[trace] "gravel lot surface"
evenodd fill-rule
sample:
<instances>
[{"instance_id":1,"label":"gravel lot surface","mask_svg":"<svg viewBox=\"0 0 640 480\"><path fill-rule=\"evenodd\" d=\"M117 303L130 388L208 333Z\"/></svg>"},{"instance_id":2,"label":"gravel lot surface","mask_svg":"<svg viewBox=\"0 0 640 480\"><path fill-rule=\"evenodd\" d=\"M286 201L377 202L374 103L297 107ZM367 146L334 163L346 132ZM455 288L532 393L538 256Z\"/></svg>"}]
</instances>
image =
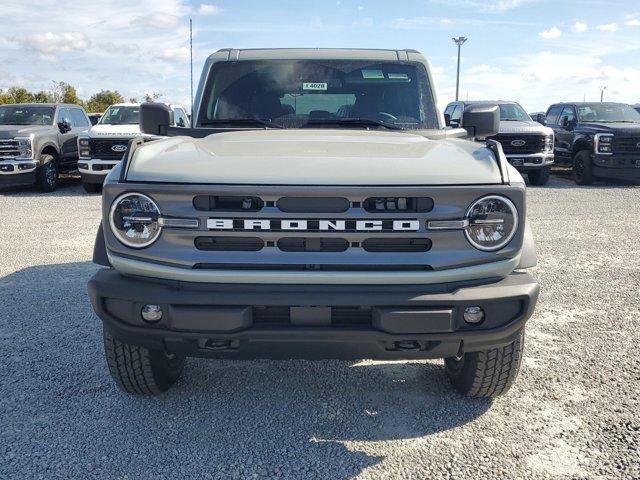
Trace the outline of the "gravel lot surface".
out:
<instances>
[{"instance_id":1,"label":"gravel lot surface","mask_svg":"<svg viewBox=\"0 0 640 480\"><path fill-rule=\"evenodd\" d=\"M447 384L442 362L228 361L188 360L183 377L169 393L155 398L130 397L118 390L107 373L101 344L100 321L92 312L86 292L86 282L97 268L90 263L94 237L99 221L100 196L85 194L77 181L69 181L53 195L22 189L0 189L0 478L298 478L302 479L475 478L640 478L640 365L637 347L640 342L640 187L601 184L590 188L577 188L570 180L554 177L548 187L529 189L529 216L537 242L540 264L533 272L543 286L537 312L528 324L524 364L514 388L495 403L462 399Z\"/></svg>"}]
</instances>

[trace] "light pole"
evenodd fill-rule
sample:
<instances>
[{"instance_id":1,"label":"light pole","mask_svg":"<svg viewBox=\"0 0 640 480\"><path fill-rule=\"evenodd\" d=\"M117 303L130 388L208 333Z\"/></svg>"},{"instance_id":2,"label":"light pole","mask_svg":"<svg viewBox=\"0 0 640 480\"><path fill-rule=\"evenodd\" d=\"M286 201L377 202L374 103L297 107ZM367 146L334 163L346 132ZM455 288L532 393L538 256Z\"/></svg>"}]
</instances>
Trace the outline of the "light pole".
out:
<instances>
[{"instance_id":1,"label":"light pole","mask_svg":"<svg viewBox=\"0 0 640 480\"><path fill-rule=\"evenodd\" d=\"M467 40L467 38L461 36L457 38L452 38L453 42L457 45L458 51L457 60L457 64L456 87L456 91L455 100L458 101L459 93L459 85L460 69L460 65L461 47Z\"/></svg>"},{"instance_id":2,"label":"light pole","mask_svg":"<svg viewBox=\"0 0 640 480\"><path fill-rule=\"evenodd\" d=\"M603 102L604 92L607 88L607 86L605 85L600 87L601 93L600 101L601 103Z\"/></svg>"}]
</instances>

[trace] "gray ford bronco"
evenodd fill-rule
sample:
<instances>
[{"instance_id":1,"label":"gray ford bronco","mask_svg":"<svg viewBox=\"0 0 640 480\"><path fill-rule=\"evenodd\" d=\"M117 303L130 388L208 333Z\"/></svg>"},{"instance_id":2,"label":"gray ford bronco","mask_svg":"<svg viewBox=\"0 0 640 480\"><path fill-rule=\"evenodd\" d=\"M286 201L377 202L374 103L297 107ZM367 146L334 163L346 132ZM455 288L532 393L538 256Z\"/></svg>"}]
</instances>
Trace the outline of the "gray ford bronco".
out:
<instances>
[{"instance_id":1,"label":"gray ford bronco","mask_svg":"<svg viewBox=\"0 0 640 480\"><path fill-rule=\"evenodd\" d=\"M90 122L85 112L80 106L71 104L9 104L0 106L0 185L34 185L42 191L51 192L57 187L59 173L76 171L78 158L77 139L78 134L87 130L90 126Z\"/></svg>"},{"instance_id":2,"label":"gray ford bronco","mask_svg":"<svg viewBox=\"0 0 640 480\"><path fill-rule=\"evenodd\" d=\"M238 359L266 358L411 359L443 358L454 387L467 396L492 397L505 392L515 379L522 356L525 324L537 301L539 284L523 270L536 264L535 248L526 218L525 185L521 175L509 165L498 142L475 143L469 140L497 133L499 121L498 107L466 109L461 128L445 128L427 60L414 50L275 49L271 50L220 50L208 58L197 90L193 128L170 127L171 112L166 105L150 103L141 106L141 131L170 137L152 142L132 139L126 156L107 176L103 191L103 220L96 239L94 262L104 266L88 283L92 306L103 322L104 344L109 371L121 388L130 393L153 394L166 390L179 378L187 356Z\"/></svg>"}]
</instances>

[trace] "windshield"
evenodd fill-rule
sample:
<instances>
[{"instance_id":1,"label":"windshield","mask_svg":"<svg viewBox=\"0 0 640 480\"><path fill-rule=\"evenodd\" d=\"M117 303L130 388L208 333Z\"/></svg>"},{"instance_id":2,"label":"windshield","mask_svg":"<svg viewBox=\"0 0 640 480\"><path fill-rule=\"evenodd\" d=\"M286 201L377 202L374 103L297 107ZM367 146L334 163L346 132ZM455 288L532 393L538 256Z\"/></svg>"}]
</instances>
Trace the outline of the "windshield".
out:
<instances>
[{"instance_id":1,"label":"windshield","mask_svg":"<svg viewBox=\"0 0 640 480\"><path fill-rule=\"evenodd\" d=\"M40 106L0 106L0 125L52 125L55 111L54 107Z\"/></svg>"},{"instance_id":2,"label":"windshield","mask_svg":"<svg viewBox=\"0 0 640 480\"><path fill-rule=\"evenodd\" d=\"M421 64L406 62L383 62L377 63L347 60L317 60L275 61L258 61L225 62L214 65L203 95L202 109L199 114L198 126L233 124L235 119L237 124L250 125L247 119L261 120L252 124L289 128L320 127L343 128L377 128L387 126L394 129L438 129L437 115L426 71Z\"/></svg>"},{"instance_id":3,"label":"windshield","mask_svg":"<svg viewBox=\"0 0 640 480\"><path fill-rule=\"evenodd\" d=\"M608 123L617 122L640 123L640 114L629 105L619 104L591 104L587 105L578 106L578 115L581 122L591 122Z\"/></svg>"},{"instance_id":4,"label":"windshield","mask_svg":"<svg viewBox=\"0 0 640 480\"><path fill-rule=\"evenodd\" d=\"M114 125L137 124L139 123L139 116L140 106L110 106L102 116L99 121L98 124Z\"/></svg>"},{"instance_id":5,"label":"windshield","mask_svg":"<svg viewBox=\"0 0 640 480\"><path fill-rule=\"evenodd\" d=\"M512 103L512 104L499 104L500 112L500 121L532 121L531 118L519 104Z\"/></svg>"}]
</instances>

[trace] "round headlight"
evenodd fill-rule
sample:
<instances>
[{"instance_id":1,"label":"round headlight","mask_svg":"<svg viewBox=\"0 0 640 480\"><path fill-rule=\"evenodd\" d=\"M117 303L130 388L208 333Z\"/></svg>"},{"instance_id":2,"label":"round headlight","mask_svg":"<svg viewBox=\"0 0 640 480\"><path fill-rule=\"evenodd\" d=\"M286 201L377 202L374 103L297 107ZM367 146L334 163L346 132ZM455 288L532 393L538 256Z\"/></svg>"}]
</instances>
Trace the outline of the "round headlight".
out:
<instances>
[{"instance_id":1,"label":"round headlight","mask_svg":"<svg viewBox=\"0 0 640 480\"><path fill-rule=\"evenodd\" d=\"M465 231L468 241L476 248L485 251L494 251L502 248L509 243L517 231L518 223L518 214L515 205L508 199L501 196L491 195L479 199L470 206L467 212L467 219L469 224Z\"/></svg>"},{"instance_id":2,"label":"round headlight","mask_svg":"<svg viewBox=\"0 0 640 480\"><path fill-rule=\"evenodd\" d=\"M117 239L125 245L132 248L143 248L148 246L157 240L161 232L161 227L158 221L160 215L160 211L156 203L148 196L138 193L126 193L117 198L113 203L110 212L110 223L111 229Z\"/></svg>"}]
</instances>

